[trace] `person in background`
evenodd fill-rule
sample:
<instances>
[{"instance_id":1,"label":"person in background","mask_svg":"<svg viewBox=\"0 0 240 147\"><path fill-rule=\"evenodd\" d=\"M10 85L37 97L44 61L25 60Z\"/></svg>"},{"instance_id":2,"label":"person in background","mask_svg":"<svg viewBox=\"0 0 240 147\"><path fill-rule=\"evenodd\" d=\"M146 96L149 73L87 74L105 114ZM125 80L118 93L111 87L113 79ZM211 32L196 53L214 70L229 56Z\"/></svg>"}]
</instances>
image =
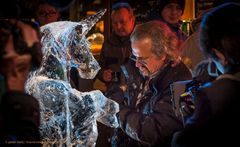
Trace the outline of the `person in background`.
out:
<instances>
[{"instance_id":1,"label":"person in background","mask_svg":"<svg viewBox=\"0 0 240 147\"><path fill-rule=\"evenodd\" d=\"M59 21L61 17L61 15L58 9L53 5L52 4L45 1L40 1L38 5L38 7L36 11L36 20L39 22L40 26L46 25L47 24L53 22Z\"/></svg>"},{"instance_id":2,"label":"person in background","mask_svg":"<svg viewBox=\"0 0 240 147\"><path fill-rule=\"evenodd\" d=\"M8 20L0 20L0 68L1 84L0 107L0 146L4 145L23 146L27 145L30 146L41 146L40 141L39 129L40 119L40 115L39 104L37 100L33 97L29 95L24 92L24 86L30 71L39 67L41 63L42 58L42 54L40 46L40 39L39 28L32 23L24 21L13 19ZM31 142L31 144L27 143Z\"/></svg>"},{"instance_id":3,"label":"person in background","mask_svg":"<svg viewBox=\"0 0 240 147\"><path fill-rule=\"evenodd\" d=\"M196 19L195 19L190 23L190 27L193 33L188 37L180 47L181 55L181 57L184 63L192 72L192 77L194 78L203 84L207 82L213 81L216 77L220 74L216 67L214 63L205 56L203 52L202 53L200 48L199 41L199 27L203 17L205 13L207 13L210 9L203 11Z\"/></svg>"},{"instance_id":4,"label":"person in background","mask_svg":"<svg viewBox=\"0 0 240 147\"><path fill-rule=\"evenodd\" d=\"M199 27L202 20L202 18L206 13L212 9L212 8L210 8L206 10L199 14L199 16L190 23L191 32L193 32L181 46L180 49L182 51L181 56L183 60L184 63L190 68L192 72L192 75L195 79L195 77L204 83L209 82L215 79L220 73L214 63L205 56L203 52L202 53L200 48L199 41ZM213 6L213 8L220 5L224 3L231 2L238 2L239 4L238 0L221 0L217 1L214 1Z\"/></svg>"},{"instance_id":5,"label":"person in background","mask_svg":"<svg viewBox=\"0 0 240 147\"><path fill-rule=\"evenodd\" d=\"M202 52L201 52L199 44L199 33L198 35L199 30L198 29L201 22L203 15L209 10L206 10L190 23L190 27L192 32L193 32L184 42L181 46L180 48L181 52L181 56L183 60L184 63L193 71L196 65L201 62L201 61L206 59L206 58Z\"/></svg>"},{"instance_id":6,"label":"person in background","mask_svg":"<svg viewBox=\"0 0 240 147\"><path fill-rule=\"evenodd\" d=\"M197 147L208 146L240 146L239 140L236 134L240 131L239 123L240 122L237 116L239 116L239 99L240 95L239 91L240 83L240 27L239 29L240 21L240 5L236 3L226 3L214 8L204 15L203 19L200 26L200 45L203 52L215 63L217 68L222 74L215 79L214 81L202 86L194 93L193 98L195 109L194 114L186 122L185 128L181 131L176 133L172 141L172 147L189 147L193 146Z\"/></svg>"},{"instance_id":7,"label":"person in background","mask_svg":"<svg viewBox=\"0 0 240 147\"><path fill-rule=\"evenodd\" d=\"M173 112L171 99L170 84L174 82L174 81L191 79L191 74L187 67L179 60L179 55L177 50L178 40L176 36L166 24L160 21L152 21L137 25L133 31L130 38L131 40L132 52L135 57L136 62L135 65L146 79L146 81L142 92L137 99L135 104L133 107L125 106L123 104L124 99L112 99L118 102L120 106L119 117L120 128L129 136L138 142L132 146L169 146L173 133L178 130L182 129L183 125L180 118L177 118Z\"/></svg>"},{"instance_id":8,"label":"person in background","mask_svg":"<svg viewBox=\"0 0 240 147\"><path fill-rule=\"evenodd\" d=\"M166 22L171 29L172 31L176 32L177 36L180 41L179 42L179 46L186 40L188 36L187 37L186 33L181 30L182 21L181 18L182 14L183 16L185 5L185 0L160 0L159 3L150 15L148 16L149 20L156 20L154 19L160 20Z\"/></svg>"},{"instance_id":9,"label":"person in background","mask_svg":"<svg viewBox=\"0 0 240 147\"><path fill-rule=\"evenodd\" d=\"M118 2L120 3L116 3L112 6L111 19L113 31L109 38L108 38L104 41L102 49L100 54L99 63L102 69L99 72L99 73L97 77L106 84L107 88L111 87L111 84L114 83L118 82L117 78L119 77L120 67L122 65L128 62L128 60L131 54L131 44L129 38L130 35L135 25L135 17L133 13L133 10L129 4L124 2ZM113 75L116 75L116 79L113 78Z\"/></svg>"},{"instance_id":10,"label":"person in background","mask_svg":"<svg viewBox=\"0 0 240 147\"><path fill-rule=\"evenodd\" d=\"M58 7L59 3L57 3L53 0L43 0L39 2L37 11L36 12L36 18L40 25L41 26L54 22L60 21L61 15L61 14ZM93 80L85 79L81 78L76 68L72 67L70 71L70 80L71 86L78 90L82 92L85 92L93 90ZM67 4L70 5L71 3Z\"/></svg>"},{"instance_id":11,"label":"person in background","mask_svg":"<svg viewBox=\"0 0 240 147\"><path fill-rule=\"evenodd\" d=\"M127 98L126 95L128 95L132 97L136 97L142 78L135 66L135 61L131 60L130 58L132 50L131 48L130 35L135 25L135 17L133 13L133 10L129 4L124 2L116 2L112 7L112 11L111 16L113 32L111 34L109 38L104 41L102 50L100 56L99 62L102 69L99 71L98 78L106 84L107 88L105 92L106 97L110 98L115 97ZM99 135L96 146L120 146L128 144L121 139L124 137L128 137L119 129L112 129L108 127L99 124ZM124 84L125 85L127 81L133 84L129 85L127 89L124 93L120 87ZM126 78L126 73L131 78ZM135 85L134 88L131 85Z\"/></svg>"}]
</instances>

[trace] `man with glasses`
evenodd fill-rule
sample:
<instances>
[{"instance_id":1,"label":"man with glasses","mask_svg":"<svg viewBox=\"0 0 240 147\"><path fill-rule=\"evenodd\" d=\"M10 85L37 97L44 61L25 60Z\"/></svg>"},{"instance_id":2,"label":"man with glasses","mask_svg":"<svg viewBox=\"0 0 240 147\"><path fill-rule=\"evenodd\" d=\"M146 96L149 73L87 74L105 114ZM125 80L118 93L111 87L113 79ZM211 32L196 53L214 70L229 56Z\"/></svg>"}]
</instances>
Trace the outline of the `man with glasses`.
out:
<instances>
[{"instance_id":1,"label":"man with glasses","mask_svg":"<svg viewBox=\"0 0 240 147\"><path fill-rule=\"evenodd\" d=\"M50 4L51 3L44 2L40 2L37 9L36 14L36 18L40 25L41 26L42 26L49 23L58 21L59 20L61 16L59 11L58 10L55 6Z\"/></svg>"},{"instance_id":2,"label":"man with glasses","mask_svg":"<svg viewBox=\"0 0 240 147\"><path fill-rule=\"evenodd\" d=\"M119 121L124 132L138 142L134 145L153 146L169 146L173 133L183 127L181 119L176 117L172 107L170 87L170 84L176 81L191 79L191 74L187 67L180 61L177 51L178 40L176 36L165 23L158 21L151 21L143 24L137 25L130 36L132 51L136 61L136 66L140 72L147 80L145 84L144 89L137 99L134 107L128 107L124 106L118 101L120 105Z\"/></svg>"}]
</instances>

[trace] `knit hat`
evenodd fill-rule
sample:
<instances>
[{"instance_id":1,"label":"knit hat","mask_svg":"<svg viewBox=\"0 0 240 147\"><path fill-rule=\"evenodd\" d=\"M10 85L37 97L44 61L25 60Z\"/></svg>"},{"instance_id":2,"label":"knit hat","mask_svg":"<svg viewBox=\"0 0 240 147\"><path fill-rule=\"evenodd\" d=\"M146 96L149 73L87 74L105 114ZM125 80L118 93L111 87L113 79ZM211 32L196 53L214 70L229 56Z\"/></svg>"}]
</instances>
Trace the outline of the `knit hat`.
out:
<instances>
[{"instance_id":1,"label":"knit hat","mask_svg":"<svg viewBox=\"0 0 240 147\"><path fill-rule=\"evenodd\" d=\"M179 4L180 8L181 8L182 12L184 12L185 4L185 0L160 0L159 7L159 12L161 13L163 9L167 4L174 3Z\"/></svg>"}]
</instances>

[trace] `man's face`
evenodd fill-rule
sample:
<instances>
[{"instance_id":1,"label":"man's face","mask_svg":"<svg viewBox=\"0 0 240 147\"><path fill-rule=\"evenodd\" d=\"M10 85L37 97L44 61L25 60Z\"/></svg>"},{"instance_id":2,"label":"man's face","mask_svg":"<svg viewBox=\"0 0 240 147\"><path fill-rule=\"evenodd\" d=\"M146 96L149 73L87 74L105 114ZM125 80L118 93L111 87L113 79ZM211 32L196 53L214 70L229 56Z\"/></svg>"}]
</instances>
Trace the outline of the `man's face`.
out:
<instances>
[{"instance_id":1,"label":"man's face","mask_svg":"<svg viewBox=\"0 0 240 147\"><path fill-rule=\"evenodd\" d=\"M129 11L125 8L121 8L121 9L114 11L111 16L112 21L112 25L113 29L117 35L121 37L128 36L129 36L132 31L133 30L135 21L134 17L130 15Z\"/></svg>"},{"instance_id":2,"label":"man's face","mask_svg":"<svg viewBox=\"0 0 240 147\"><path fill-rule=\"evenodd\" d=\"M37 13L37 18L40 23L41 27L42 26L49 23L58 21L59 17L60 17L60 13L52 6L47 4L43 4L39 6Z\"/></svg>"},{"instance_id":3,"label":"man's face","mask_svg":"<svg viewBox=\"0 0 240 147\"><path fill-rule=\"evenodd\" d=\"M161 57L160 58L155 55L155 54L151 52L152 42L150 38L143 38L145 39L137 40L133 41L131 45L133 50L133 55L137 56L136 57L136 67L138 67L142 75L145 76L149 77L150 76L157 72L162 66L163 65L163 61Z\"/></svg>"},{"instance_id":4,"label":"man's face","mask_svg":"<svg viewBox=\"0 0 240 147\"><path fill-rule=\"evenodd\" d=\"M174 3L170 3L166 5L163 9L161 13L162 16L165 21L171 24L177 24L181 18L182 12L181 8L178 4Z\"/></svg>"}]
</instances>

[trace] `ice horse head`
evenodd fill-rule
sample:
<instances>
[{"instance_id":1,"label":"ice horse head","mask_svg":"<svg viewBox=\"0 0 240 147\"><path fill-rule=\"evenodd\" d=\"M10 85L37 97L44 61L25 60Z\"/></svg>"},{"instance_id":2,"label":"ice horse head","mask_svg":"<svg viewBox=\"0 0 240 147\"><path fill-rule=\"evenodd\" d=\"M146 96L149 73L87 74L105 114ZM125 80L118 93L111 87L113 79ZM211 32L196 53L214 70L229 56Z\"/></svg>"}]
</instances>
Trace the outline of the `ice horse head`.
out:
<instances>
[{"instance_id":1,"label":"ice horse head","mask_svg":"<svg viewBox=\"0 0 240 147\"><path fill-rule=\"evenodd\" d=\"M48 55L42 60L45 60L44 65L43 65L47 70L41 72L48 72L48 76L50 73L54 77L59 76L58 78L66 80L67 76L67 72L63 72L59 73L59 66L56 66L57 63L60 64L62 69L67 70L72 67L76 67L81 77L84 78L90 79L94 78L100 68L97 61L94 58L90 50L90 44L87 40L85 36L103 14L104 14L105 10L103 10L92 16L80 22L75 22L65 21L55 22L41 27L43 51L43 54ZM54 68L54 70L49 73L49 68ZM55 58L53 65L52 63L52 58ZM49 62L51 67L49 67Z\"/></svg>"},{"instance_id":2,"label":"ice horse head","mask_svg":"<svg viewBox=\"0 0 240 147\"><path fill-rule=\"evenodd\" d=\"M117 119L115 114L119 111L119 107L117 103L105 97L98 89L90 92L81 92L72 88L69 82L69 72L72 67L77 68L79 75L83 78L94 78L100 68L97 61L94 58L89 47L90 45L85 36L87 33L104 14L106 10L102 10L96 14L84 20L79 22L61 21L48 24L40 28L42 36L41 41L42 44L43 60L40 68L31 73L26 84L26 91L38 99L41 108L40 133L44 146L50 146L54 145L59 146L94 146L97 138L97 128L96 121L101 122L111 127L118 127Z\"/></svg>"}]
</instances>

